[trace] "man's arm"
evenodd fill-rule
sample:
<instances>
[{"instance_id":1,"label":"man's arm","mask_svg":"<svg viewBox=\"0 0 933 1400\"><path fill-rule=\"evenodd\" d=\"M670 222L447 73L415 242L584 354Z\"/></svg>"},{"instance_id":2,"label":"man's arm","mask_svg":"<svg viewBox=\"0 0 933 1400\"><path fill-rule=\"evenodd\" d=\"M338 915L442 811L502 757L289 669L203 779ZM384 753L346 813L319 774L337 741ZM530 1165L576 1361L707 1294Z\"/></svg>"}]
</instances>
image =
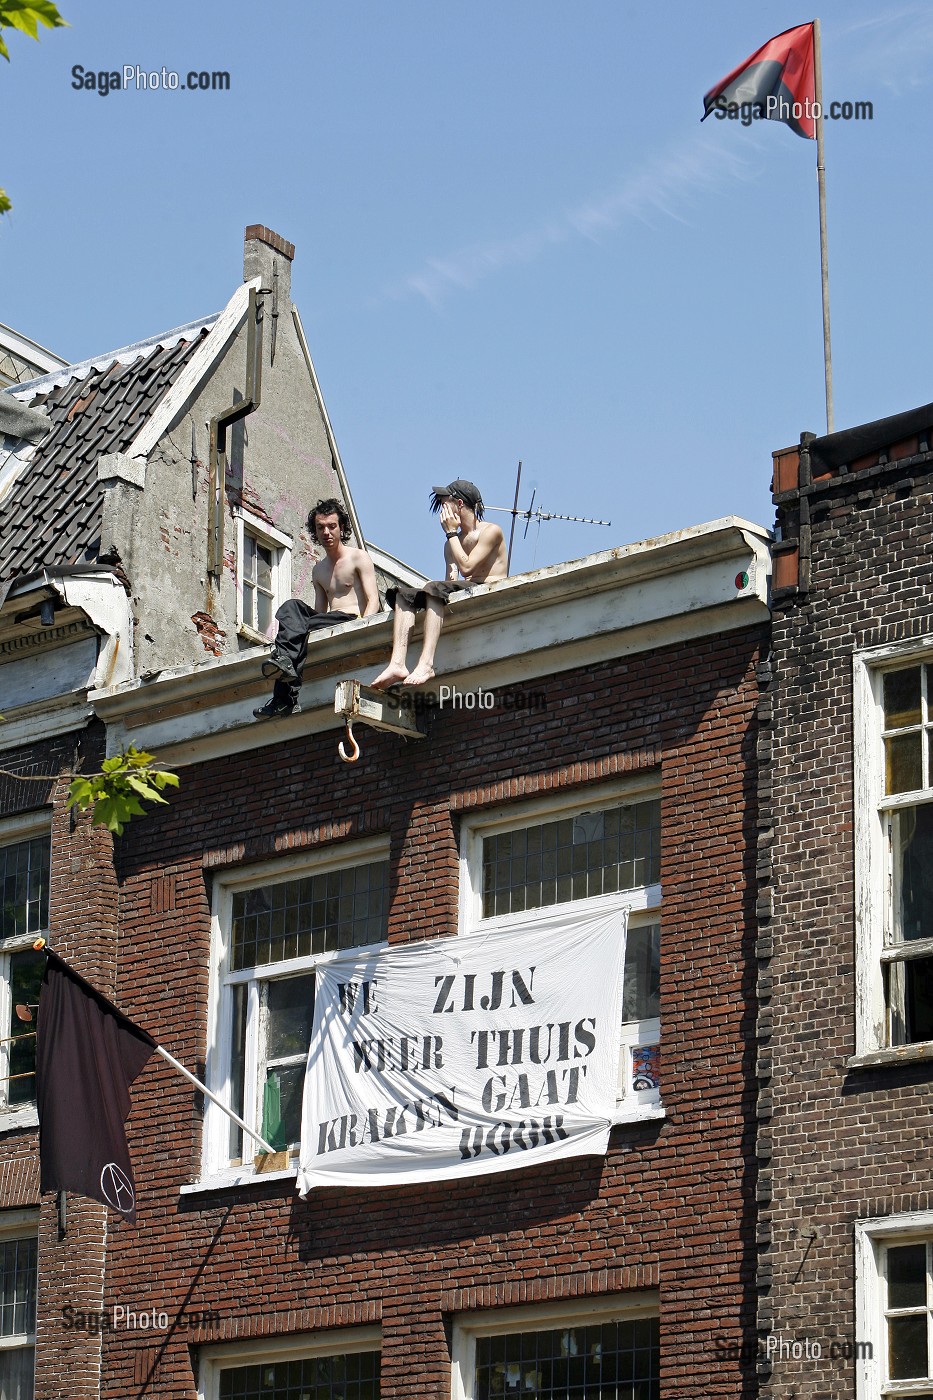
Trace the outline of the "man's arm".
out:
<instances>
[{"instance_id":1,"label":"man's arm","mask_svg":"<svg viewBox=\"0 0 933 1400\"><path fill-rule=\"evenodd\" d=\"M376 614L380 611L379 595L373 562L367 551L359 549L357 563L357 572L365 603L361 616L366 617Z\"/></svg>"},{"instance_id":2,"label":"man's arm","mask_svg":"<svg viewBox=\"0 0 933 1400\"><path fill-rule=\"evenodd\" d=\"M318 573L319 564L317 563L312 571L312 580L314 591L314 606L316 612L323 613L329 612L329 600L327 592L319 580Z\"/></svg>"},{"instance_id":3,"label":"man's arm","mask_svg":"<svg viewBox=\"0 0 933 1400\"><path fill-rule=\"evenodd\" d=\"M470 582L474 574L482 571L484 566L488 565L494 557L504 539L501 527L488 522L480 532L480 536L473 548L467 553L457 537L448 538L445 556L449 552L450 558L465 580Z\"/></svg>"}]
</instances>

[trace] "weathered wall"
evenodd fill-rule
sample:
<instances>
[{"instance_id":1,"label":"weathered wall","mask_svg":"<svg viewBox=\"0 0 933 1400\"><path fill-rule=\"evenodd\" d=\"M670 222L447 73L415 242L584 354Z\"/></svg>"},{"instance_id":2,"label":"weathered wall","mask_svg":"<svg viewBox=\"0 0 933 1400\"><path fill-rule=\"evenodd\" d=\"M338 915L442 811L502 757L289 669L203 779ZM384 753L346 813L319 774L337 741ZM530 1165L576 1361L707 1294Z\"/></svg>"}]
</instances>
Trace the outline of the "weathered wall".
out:
<instances>
[{"instance_id":1,"label":"weathered wall","mask_svg":"<svg viewBox=\"0 0 933 1400\"><path fill-rule=\"evenodd\" d=\"M663 1395L681 1400L735 1400L755 1394L754 1364L744 1360L754 1339L753 987L756 667L764 632L755 629L579 670L535 686L547 693L547 713L443 711L423 746L367 730L364 759L351 770L338 762L333 733L293 741L287 746L186 769L173 806L133 825L121 845L120 1003L185 1061L204 1066L211 871L367 833L389 832L394 881L389 937L397 941L456 930L457 844L462 813L559 788L595 796L602 778L660 768L662 803L664 1121L614 1129L608 1156L448 1184L369 1191L323 1190L301 1202L289 1181L184 1197L178 1188L199 1174L200 1124L192 1093L162 1062L150 1062L134 1089L131 1136L140 1200L138 1231L118 1225L110 1233L106 1304L219 1312L218 1328L152 1337L120 1331L105 1338L104 1397L194 1397L191 1345L382 1320L382 1394L394 1400L448 1396L450 1316L462 1309L660 1287Z\"/></svg>"},{"instance_id":2,"label":"weathered wall","mask_svg":"<svg viewBox=\"0 0 933 1400\"><path fill-rule=\"evenodd\" d=\"M219 584L208 575L209 423L215 415L245 396L247 328L245 322L196 399L162 438L148 458L143 489L120 479L108 488L104 517L104 553L115 548L131 581L137 627L137 666L139 674L200 662L254 645L256 639L237 637L236 505L241 505L292 538L292 593L313 600L310 572L318 554L305 525L309 509L320 497L342 497L324 423L292 317L289 258L257 239L247 242L247 274L261 274L264 287L273 287L273 266L277 267L277 317L273 318L272 295L264 297L261 403L256 411L227 430L227 506L224 523L224 570ZM192 466L192 422L197 462Z\"/></svg>"},{"instance_id":3,"label":"weathered wall","mask_svg":"<svg viewBox=\"0 0 933 1400\"><path fill-rule=\"evenodd\" d=\"M905 462L890 461L822 480L803 502L795 487L778 498L789 588L774 597L773 678L769 695L771 762L762 769L764 907L773 902L773 918L762 922L764 1016L762 1020L763 1111L772 1121L763 1125L761 1155L771 1160L763 1174L761 1342L773 1330L774 1367L763 1366L764 1395L779 1400L850 1400L855 1392L855 1362L828 1352L856 1341L853 1223L857 1218L933 1207L927 1171L916 1164L929 1161L929 1118L933 1064L847 1070L847 1061L855 1052L855 975L852 654L857 649L906 640L930 632L928 544L933 523L930 454ZM807 1338L823 1350L819 1361L787 1354L786 1348ZM806 582L808 510L810 590L796 591L797 577Z\"/></svg>"}]
</instances>

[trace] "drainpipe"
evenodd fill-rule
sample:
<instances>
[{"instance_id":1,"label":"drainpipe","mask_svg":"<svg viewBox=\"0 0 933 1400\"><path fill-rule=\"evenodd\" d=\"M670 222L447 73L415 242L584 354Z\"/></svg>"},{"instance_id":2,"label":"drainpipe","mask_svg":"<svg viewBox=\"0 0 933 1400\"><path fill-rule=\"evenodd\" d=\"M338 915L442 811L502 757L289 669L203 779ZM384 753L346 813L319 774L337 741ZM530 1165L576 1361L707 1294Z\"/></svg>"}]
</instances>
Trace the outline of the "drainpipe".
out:
<instances>
[{"instance_id":1,"label":"drainpipe","mask_svg":"<svg viewBox=\"0 0 933 1400\"><path fill-rule=\"evenodd\" d=\"M210 426L209 495L208 510L208 573L219 579L223 571L226 467L226 451L227 429L259 408L261 400L263 303L256 289L250 288L247 318L247 344L246 351L245 396L211 419Z\"/></svg>"}]
</instances>

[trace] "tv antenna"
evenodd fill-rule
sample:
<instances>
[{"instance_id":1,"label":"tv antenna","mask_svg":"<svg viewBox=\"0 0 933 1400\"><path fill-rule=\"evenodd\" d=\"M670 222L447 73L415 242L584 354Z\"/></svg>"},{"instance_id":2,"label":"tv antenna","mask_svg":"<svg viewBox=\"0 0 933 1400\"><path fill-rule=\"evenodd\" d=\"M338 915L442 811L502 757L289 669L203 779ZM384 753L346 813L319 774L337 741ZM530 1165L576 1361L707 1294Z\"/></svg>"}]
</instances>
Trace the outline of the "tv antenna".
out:
<instances>
[{"instance_id":1,"label":"tv antenna","mask_svg":"<svg viewBox=\"0 0 933 1400\"><path fill-rule=\"evenodd\" d=\"M487 510L510 514L512 518L509 540L506 570L510 569L511 559L516 523L519 518L524 519L525 523L523 538L527 537L529 525L533 520L538 522L554 520L603 526L611 526L611 521L544 511L540 506L535 509L536 488L533 489L529 507L525 510L520 510L518 504L523 462L519 461L518 466L514 499L512 508L488 506Z\"/></svg>"}]
</instances>

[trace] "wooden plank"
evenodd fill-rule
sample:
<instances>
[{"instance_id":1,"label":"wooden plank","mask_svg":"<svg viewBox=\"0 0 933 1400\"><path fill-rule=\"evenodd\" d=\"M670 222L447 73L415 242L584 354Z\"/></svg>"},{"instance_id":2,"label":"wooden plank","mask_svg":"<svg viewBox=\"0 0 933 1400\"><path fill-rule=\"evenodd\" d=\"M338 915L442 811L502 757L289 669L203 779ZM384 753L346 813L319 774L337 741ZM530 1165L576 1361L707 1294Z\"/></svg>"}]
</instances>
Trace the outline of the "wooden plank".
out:
<instances>
[{"instance_id":1,"label":"wooden plank","mask_svg":"<svg viewBox=\"0 0 933 1400\"><path fill-rule=\"evenodd\" d=\"M403 692L400 686L392 694L367 687L357 680L347 680L337 684L335 692L335 713L349 719L410 738L426 738L426 723L427 705L419 705L419 693L414 690Z\"/></svg>"}]
</instances>

